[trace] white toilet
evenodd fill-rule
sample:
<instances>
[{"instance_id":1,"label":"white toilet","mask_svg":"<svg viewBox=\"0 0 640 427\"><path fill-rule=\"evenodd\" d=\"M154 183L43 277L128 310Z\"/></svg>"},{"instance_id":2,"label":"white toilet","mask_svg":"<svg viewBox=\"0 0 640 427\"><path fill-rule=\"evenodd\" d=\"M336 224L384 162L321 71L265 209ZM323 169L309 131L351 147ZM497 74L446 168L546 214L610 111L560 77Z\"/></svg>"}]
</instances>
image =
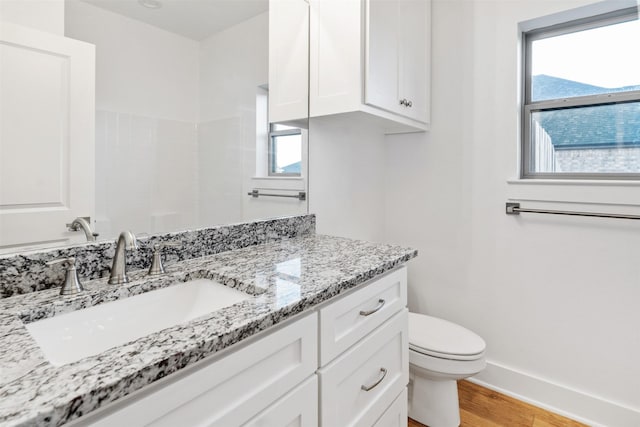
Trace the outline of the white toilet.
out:
<instances>
[{"instance_id":1,"label":"white toilet","mask_svg":"<svg viewBox=\"0 0 640 427\"><path fill-rule=\"evenodd\" d=\"M448 321L433 317L415 313L409 313L409 356L410 366L409 417L430 427L456 427L460 425L460 419L457 386L457 380L467 378L480 372L486 365L484 354L486 345L483 339L467 329Z\"/></svg>"}]
</instances>

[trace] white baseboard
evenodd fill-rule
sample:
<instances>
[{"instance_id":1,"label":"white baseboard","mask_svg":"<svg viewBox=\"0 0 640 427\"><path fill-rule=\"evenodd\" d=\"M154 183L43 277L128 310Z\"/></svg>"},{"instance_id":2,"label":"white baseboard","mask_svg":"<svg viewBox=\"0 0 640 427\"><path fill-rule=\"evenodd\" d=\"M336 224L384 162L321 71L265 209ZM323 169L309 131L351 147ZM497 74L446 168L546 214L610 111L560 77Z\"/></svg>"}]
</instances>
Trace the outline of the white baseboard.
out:
<instances>
[{"instance_id":1,"label":"white baseboard","mask_svg":"<svg viewBox=\"0 0 640 427\"><path fill-rule=\"evenodd\" d=\"M473 377L469 381L547 410L595 427L640 427L640 410L624 406L580 391L574 390L493 362L488 362L485 370Z\"/></svg>"}]
</instances>

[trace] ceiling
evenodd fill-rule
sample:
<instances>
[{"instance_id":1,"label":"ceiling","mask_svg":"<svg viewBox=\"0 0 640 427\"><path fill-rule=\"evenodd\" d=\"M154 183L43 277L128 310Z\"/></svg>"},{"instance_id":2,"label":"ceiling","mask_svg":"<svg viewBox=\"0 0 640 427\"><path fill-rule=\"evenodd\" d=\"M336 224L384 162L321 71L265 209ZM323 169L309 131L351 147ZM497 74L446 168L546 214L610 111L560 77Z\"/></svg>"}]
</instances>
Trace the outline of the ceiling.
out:
<instances>
[{"instance_id":1,"label":"ceiling","mask_svg":"<svg viewBox=\"0 0 640 427\"><path fill-rule=\"evenodd\" d=\"M257 15L268 10L268 0L159 0L163 6L158 9L151 9L143 6L136 0L81 0L83 1L118 14L126 16L195 40L199 41L213 34Z\"/></svg>"}]
</instances>

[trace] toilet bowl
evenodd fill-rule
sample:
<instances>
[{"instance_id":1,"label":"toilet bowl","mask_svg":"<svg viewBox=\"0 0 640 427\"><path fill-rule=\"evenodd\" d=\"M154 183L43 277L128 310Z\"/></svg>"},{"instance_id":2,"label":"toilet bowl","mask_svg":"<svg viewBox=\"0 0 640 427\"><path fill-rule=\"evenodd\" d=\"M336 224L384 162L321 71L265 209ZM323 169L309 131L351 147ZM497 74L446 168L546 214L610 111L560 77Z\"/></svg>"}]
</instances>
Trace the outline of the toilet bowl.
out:
<instances>
[{"instance_id":1,"label":"toilet bowl","mask_svg":"<svg viewBox=\"0 0 640 427\"><path fill-rule=\"evenodd\" d=\"M430 427L456 427L460 425L460 421L457 386L457 381L479 373L487 365L484 354L486 345L483 339L467 329L448 321L433 317L415 313L409 313L409 360L410 364L409 417Z\"/></svg>"}]
</instances>

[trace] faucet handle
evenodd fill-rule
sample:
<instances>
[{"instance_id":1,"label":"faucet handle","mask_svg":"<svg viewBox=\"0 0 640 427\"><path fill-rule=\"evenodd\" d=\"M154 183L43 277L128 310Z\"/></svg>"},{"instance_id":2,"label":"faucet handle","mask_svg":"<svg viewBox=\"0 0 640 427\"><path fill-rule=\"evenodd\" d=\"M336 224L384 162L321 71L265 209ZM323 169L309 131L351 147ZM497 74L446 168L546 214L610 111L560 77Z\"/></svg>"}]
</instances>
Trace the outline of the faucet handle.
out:
<instances>
[{"instance_id":1,"label":"faucet handle","mask_svg":"<svg viewBox=\"0 0 640 427\"><path fill-rule=\"evenodd\" d=\"M49 266L61 263L66 270L65 280L61 288L60 295L72 295L77 294L85 290L84 289L78 277L77 270L75 265L76 259L75 257L68 257L66 258L62 258L50 261L45 264L49 265Z\"/></svg>"},{"instance_id":2,"label":"faucet handle","mask_svg":"<svg viewBox=\"0 0 640 427\"><path fill-rule=\"evenodd\" d=\"M166 247L182 247L182 241L175 241L173 242L167 242L157 243L153 244L153 253L152 262L149 270L147 275L157 275L164 274L165 270L162 261L162 249Z\"/></svg>"}]
</instances>

